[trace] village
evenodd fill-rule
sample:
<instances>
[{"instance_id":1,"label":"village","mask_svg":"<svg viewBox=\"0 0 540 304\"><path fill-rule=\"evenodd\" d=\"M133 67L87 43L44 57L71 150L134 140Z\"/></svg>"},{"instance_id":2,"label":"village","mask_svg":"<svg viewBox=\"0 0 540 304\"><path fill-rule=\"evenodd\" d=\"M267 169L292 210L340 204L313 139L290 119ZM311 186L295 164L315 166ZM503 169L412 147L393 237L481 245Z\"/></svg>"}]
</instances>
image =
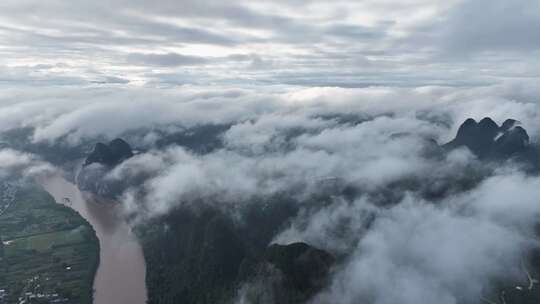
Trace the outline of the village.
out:
<instances>
[{"instance_id":1,"label":"village","mask_svg":"<svg viewBox=\"0 0 540 304\"><path fill-rule=\"evenodd\" d=\"M19 304L66 304L70 303L69 299L63 297L57 293L51 293L44 291L42 287L41 280L51 280L47 277L44 278L38 275L35 276L27 280L26 284L21 293L18 297L17 302ZM0 304L7 304L8 292L4 289L0 289Z\"/></svg>"}]
</instances>

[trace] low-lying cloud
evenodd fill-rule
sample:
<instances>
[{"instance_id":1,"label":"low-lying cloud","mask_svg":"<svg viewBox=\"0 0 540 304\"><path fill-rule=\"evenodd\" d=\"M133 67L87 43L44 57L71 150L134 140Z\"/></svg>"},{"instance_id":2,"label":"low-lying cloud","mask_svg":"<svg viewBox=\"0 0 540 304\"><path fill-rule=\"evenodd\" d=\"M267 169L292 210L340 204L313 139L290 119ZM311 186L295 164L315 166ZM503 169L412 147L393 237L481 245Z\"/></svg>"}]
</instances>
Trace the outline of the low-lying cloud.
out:
<instances>
[{"instance_id":1,"label":"low-lying cloud","mask_svg":"<svg viewBox=\"0 0 540 304\"><path fill-rule=\"evenodd\" d=\"M465 148L446 153L439 146L452 138L461 122L470 117L478 119L488 116L500 123L509 117L519 120L531 136L532 144L537 145L540 132L539 107L535 99L539 90L534 84L510 82L492 86L467 88L437 87L398 88L394 87L334 88L267 87L263 90L251 87L233 88L187 86L163 89L103 87L79 90L63 90L64 94L57 97L53 88L44 91L39 97L34 92L19 92L19 103L6 98L0 111L1 130L8 131L23 127L31 128L29 141L47 143L60 148L94 140L126 136L140 152L106 174L105 181L123 183L128 186L119 199L134 224L164 215L180 206L214 206L237 219L243 207L271 202L271 198L285 197L295 202L298 212L274 238L277 243L303 241L339 256L339 264L333 271L331 284L313 299L314 303L451 303L474 302L483 297L493 297L496 284L501 280L519 284L524 280L522 264L526 264L529 250L538 246L534 230L540 209L535 202L540 179L522 172L511 161L495 164L483 162ZM156 144L171 134L190 135L198 126L221 125L219 133L197 140L220 142L211 149L200 151L173 144L174 140L165 145ZM10 167L41 163L33 156L8 150L0 155Z\"/></svg>"},{"instance_id":2,"label":"low-lying cloud","mask_svg":"<svg viewBox=\"0 0 540 304\"><path fill-rule=\"evenodd\" d=\"M459 123L469 117L480 118L488 116L500 122L509 117L516 117L526 126L533 138L537 136L540 129L536 96L540 90L536 84L529 82L508 82L492 86L467 88L441 87L437 86L412 88L382 87L354 88L310 88L271 86L265 88L244 86L240 88L188 86L158 89L130 87L96 86L79 88L69 87L46 87L37 91L15 86L0 94L0 131L26 127L34 129L32 140L36 142L52 142L60 140L72 144L78 144L81 140L102 137L111 139L131 130L144 129L164 129L172 125L187 127L210 124L232 124L237 131L250 120L259 125L266 124L269 129L273 119L276 125L293 119L304 120L307 125L317 123L312 117L332 115L354 115L366 118L388 114L401 117L423 116L428 120L437 120L436 128L450 126L450 132L438 133L447 140L457 129ZM299 120L298 128L304 127Z\"/></svg>"},{"instance_id":3,"label":"low-lying cloud","mask_svg":"<svg viewBox=\"0 0 540 304\"><path fill-rule=\"evenodd\" d=\"M4 149L0 149L0 178L4 178L13 174L17 175L22 173L22 176L32 178L41 176L45 174L50 174L56 171L56 168L46 162L41 160L38 156L32 154L6 148Z\"/></svg>"}]
</instances>

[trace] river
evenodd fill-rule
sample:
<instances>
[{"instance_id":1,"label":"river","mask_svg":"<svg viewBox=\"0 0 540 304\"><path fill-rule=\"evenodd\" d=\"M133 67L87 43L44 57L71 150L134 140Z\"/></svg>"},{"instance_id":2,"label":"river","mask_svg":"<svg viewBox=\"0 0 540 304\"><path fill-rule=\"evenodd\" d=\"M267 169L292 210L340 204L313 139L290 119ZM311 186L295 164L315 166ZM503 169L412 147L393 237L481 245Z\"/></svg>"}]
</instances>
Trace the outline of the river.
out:
<instances>
[{"instance_id":1,"label":"river","mask_svg":"<svg viewBox=\"0 0 540 304\"><path fill-rule=\"evenodd\" d=\"M90 195L84 194L72 183L59 176L51 176L40 181L45 190L53 196L57 202L68 206L76 211L92 225L100 242L100 263L94 281L94 304L146 304L147 294L145 280L146 270L144 258L141 246L127 223L118 213L118 204L106 204L93 202ZM64 199L69 198L69 202Z\"/></svg>"}]
</instances>

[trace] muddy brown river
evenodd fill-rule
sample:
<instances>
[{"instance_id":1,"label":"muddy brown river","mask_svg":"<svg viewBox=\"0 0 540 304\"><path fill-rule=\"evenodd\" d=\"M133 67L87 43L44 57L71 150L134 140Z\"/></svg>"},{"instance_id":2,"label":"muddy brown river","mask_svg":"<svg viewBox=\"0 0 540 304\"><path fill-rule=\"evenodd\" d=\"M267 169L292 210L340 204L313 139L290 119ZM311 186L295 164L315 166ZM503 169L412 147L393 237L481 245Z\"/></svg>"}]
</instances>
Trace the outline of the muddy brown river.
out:
<instances>
[{"instance_id":1,"label":"muddy brown river","mask_svg":"<svg viewBox=\"0 0 540 304\"><path fill-rule=\"evenodd\" d=\"M142 249L128 224L118 215L117 204L107 204L94 202L90 195L83 193L73 184L58 176L43 178L40 182L47 192L51 194L57 202L70 207L75 210L91 224L96 232L100 245L100 263L94 281L94 304L146 304L147 296L145 281L146 269Z\"/></svg>"}]
</instances>

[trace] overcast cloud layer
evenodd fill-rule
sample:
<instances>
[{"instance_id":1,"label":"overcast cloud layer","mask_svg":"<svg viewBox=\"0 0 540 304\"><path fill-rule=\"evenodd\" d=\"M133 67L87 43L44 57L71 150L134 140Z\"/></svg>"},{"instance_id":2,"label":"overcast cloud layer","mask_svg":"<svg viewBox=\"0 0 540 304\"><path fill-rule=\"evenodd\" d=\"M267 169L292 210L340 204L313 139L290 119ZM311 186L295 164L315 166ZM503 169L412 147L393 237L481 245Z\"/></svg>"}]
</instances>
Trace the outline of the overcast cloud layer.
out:
<instances>
[{"instance_id":1,"label":"overcast cloud layer","mask_svg":"<svg viewBox=\"0 0 540 304\"><path fill-rule=\"evenodd\" d=\"M102 83L161 86L168 85L221 83L233 84L289 84L313 86L326 85L361 87L376 84L411 86L432 84L465 85L489 84L505 79L538 78L539 58L540 3L535 0L454 0L448 1L408 0L321 1L317 0L300 1L294 0L264 1L165 0L157 2L143 0L129 1L69 1L8 0L0 2L0 83L59 84L77 84Z\"/></svg>"}]
</instances>

